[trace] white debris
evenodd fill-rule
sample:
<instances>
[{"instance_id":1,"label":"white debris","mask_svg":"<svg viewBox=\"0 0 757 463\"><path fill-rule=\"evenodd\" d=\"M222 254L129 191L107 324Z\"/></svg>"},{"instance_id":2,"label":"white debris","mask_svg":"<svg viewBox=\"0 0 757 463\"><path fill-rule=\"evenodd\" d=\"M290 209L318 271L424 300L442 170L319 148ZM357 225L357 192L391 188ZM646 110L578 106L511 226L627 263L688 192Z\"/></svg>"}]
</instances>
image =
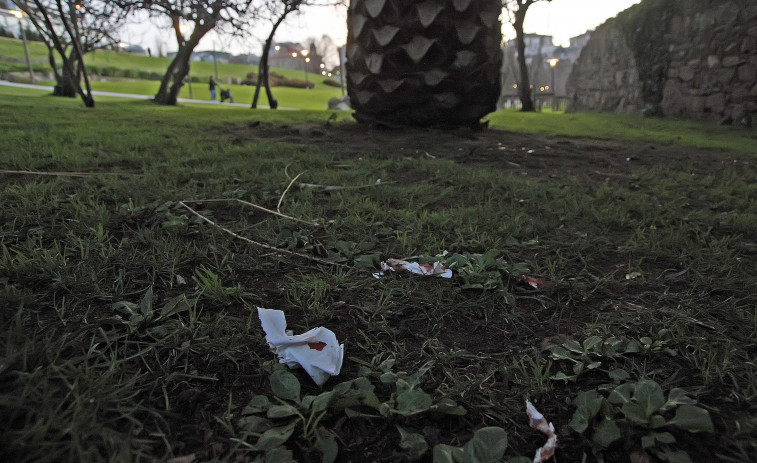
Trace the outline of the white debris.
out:
<instances>
[{"instance_id":1,"label":"white debris","mask_svg":"<svg viewBox=\"0 0 757 463\"><path fill-rule=\"evenodd\" d=\"M541 463L549 459L554 455L558 440L553 424L548 422L546 418L535 408L531 402L527 400L526 403L527 413L530 419L530 426L538 430L547 436L547 441L541 448L537 449L534 458L533 463Z\"/></svg>"},{"instance_id":2,"label":"white debris","mask_svg":"<svg viewBox=\"0 0 757 463\"><path fill-rule=\"evenodd\" d=\"M420 264L416 262L412 262L396 259L388 259L381 263L382 272L374 274L374 277L379 278L385 275L385 272L394 271L407 271L416 274L426 276L434 276L442 278L452 278L453 273L451 269L446 269L442 263L437 261L432 264Z\"/></svg>"},{"instance_id":3,"label":"white debris","mask_svg":"<svg viewBox=\"0 0 757 463\"><path fill-rule=\"evenodd\" d=\"M290 369L300 365L311 376L317 385L321 386L331 377L339 374L343 363L344 345L339 345L335 334L329 329L322 327L315 328L299 335L293 335L292 330L286 330L286 319L283 311L258 308L258 315L268 343L272 350L278 355L280 363L285 363Z\"/></svg>"}]
</instances>

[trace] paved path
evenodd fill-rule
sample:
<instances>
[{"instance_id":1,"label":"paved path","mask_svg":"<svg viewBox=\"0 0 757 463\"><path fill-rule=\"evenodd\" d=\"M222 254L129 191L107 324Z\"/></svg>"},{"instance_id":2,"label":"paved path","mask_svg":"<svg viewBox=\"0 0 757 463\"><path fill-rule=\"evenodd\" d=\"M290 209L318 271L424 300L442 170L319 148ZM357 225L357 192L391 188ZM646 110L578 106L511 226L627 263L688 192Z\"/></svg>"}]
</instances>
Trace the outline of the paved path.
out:
<instances>
[{"instance_id":1,"label":"paved path","mask_svg":"<svg viewBox=\"0 0 757 463\"><path fill-rule=\"evenodd\" d=\"M146 95L99 91L92 91L92 95L147 100L152 99L152 96ZM250 104L238 103L221 103L217 101L202 100L179 98L178 102L183 103L202 104L219 105L231 107L242 107L249 108ZM0 80L0 86L4 86L31 89L48 91L52 91L52 86L25 84L21 83L16 83ZM300 110L300 108L282 107L281 106L277 109L286 110ZM258 105L258 109L269 109L269 106L263 105Z\"/></svg>"}]
</instances>

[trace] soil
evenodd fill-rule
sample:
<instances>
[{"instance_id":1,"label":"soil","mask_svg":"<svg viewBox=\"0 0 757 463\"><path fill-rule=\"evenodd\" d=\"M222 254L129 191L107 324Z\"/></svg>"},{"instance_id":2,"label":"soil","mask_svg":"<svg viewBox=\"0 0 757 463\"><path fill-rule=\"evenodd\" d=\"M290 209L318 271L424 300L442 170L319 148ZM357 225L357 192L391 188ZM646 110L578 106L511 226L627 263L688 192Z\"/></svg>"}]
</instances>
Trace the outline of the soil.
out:
<instances>
[{"instance_id":1,"label":"soil","mask_svg":"<svg viewBox=\"0 0 757 463\"><path fill-rule=\"evenodd\" d=\"M228 127L218 131L217 136L228 137L234 145L256 139L264 139L304 145L318 144L320 150L331 153L339 160L353 160L362 156L377 158L425 157L429 159L449 159L472 166L482 166L537 176L558 173L596 181L627 176L630 180L641 171L654 169L664 165L667 169L688 171L696 175L703 175L727 167L737 171L754 169L754 162L735 154L729 162L711 155L713 151L669 144L567 137L517 133L491 129L480 131L464 129L442 130L436 129L398 130L373 128L354 124L317 125L313 124L271 125L252 122L245 126Z\"/></svg>"}]
</instances>

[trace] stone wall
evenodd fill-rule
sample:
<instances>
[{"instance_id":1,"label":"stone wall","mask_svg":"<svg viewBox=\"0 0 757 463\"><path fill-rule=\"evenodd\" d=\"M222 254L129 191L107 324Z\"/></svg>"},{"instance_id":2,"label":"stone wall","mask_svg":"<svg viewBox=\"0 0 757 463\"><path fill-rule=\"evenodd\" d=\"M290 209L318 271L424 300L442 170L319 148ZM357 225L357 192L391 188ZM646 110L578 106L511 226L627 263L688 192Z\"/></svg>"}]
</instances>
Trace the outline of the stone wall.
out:
<instances>
[{"instance_id":1,"label":"stone wall","mask_svg":"<svg viewBox=\"0 0 757 463\"><path fill-rule=\"evenodd\" d=\"M630 113L644 111L650 115L666 115L697 118L717 118L723 121L748 123L753 115L757 115L757 0L645 0L640 4L632 7L597 28L575 66L568 83L573 110L598 110Z\"/></svg>"}]
</instances>

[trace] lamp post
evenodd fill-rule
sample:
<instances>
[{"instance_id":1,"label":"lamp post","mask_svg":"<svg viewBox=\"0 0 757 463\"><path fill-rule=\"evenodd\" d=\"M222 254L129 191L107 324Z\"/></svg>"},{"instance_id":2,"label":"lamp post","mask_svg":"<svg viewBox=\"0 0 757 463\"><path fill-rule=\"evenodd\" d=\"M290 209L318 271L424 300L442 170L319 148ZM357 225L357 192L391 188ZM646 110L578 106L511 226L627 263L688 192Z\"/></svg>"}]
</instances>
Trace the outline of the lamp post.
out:
<instances>
[{"instance_id":1,"label":"lamp post","mask_svg":"<svg viewBox=\"0 0 757 463\"><path fill-rule=\"evenodd\" d=\"M310 58L306 56L309 54L309 51L303 49L301 52L303 59L304 64L303 64L305 76L306 85L306 89L309 89L308 70L307 68L310 61Z\"/></svg>"},{"instance_id":2,"label":"lamp post","mask_svg":"<svg viewBox=\"0 0 757 463\"><path fill-rule=\"evenodd\" d=\"M23 17L25 13L19 10L10 10L10 13L17 18L19 22L19 26L24 48L26 62L28 67L30 78L30 82L34 85L35 81L33 70L31 63L25 31L23 23Z\"/></svg>"},{"instance_id":3,"label":"lamp post","mask_svg":"<svg viewBox=\"0 0 757 463\"><path fill-rule=\"evenodd\" d=\"M553 111L557 110L556 92L555 81L555 68L558 64L560 60L557 58L552 58L547 61L550 67L551 71L551 85L553 96L552 95L553 107Z\"/></svg>"},{"instance_id":4,"label":"lamp post","mask_svg":"<svg viewBox=\"0 0 757 463\"><path fill-rule=\"evenodd\" d=\"M187 74L188 81L189 97L191 99L193 99L192 79L191 76L191 54L190 52ZM189 27L185 24L181 24L179 27L179 31L182 37L182 40L185 41L184 35L189 31Z\"/></svg>"}]
</instances>

